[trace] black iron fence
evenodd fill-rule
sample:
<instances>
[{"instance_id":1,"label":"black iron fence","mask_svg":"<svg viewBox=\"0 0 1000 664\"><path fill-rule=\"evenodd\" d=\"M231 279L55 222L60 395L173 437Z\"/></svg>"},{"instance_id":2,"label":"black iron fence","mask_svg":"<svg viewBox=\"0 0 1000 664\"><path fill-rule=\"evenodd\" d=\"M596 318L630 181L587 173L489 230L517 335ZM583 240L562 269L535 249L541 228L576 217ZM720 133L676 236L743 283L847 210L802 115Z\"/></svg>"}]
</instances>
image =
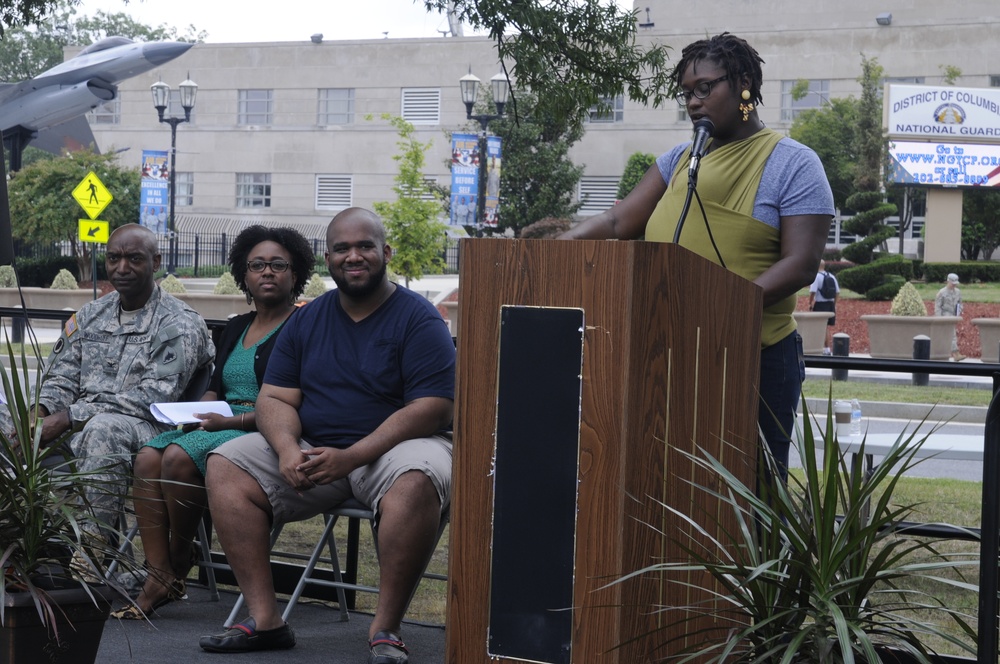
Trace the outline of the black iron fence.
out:
<instances>
[{"instance_id":1,"label":"black iron fence","mask_svg":"<svg viewBox=\"0 0 1000 664\"><path fill-rule=\"evenodd\" d=\"M235 234L194 232L178 232L171 238L161 238L160 248L164 270L169 265L175 266L178 275L192 277L218 277L228 270L226 262ZM56 243L37 243L17 242L15 250L18 261L53 259L72 256L72 248L68 242ZM449 237L442 257L445 274L457 274L459 262L459 244L457 239ZM314 239L309 240L320 263L326 250L326 240ZM105 245L95 245L99 260L105 249ZM99 265L99 279L102 271Z\"/></svg>"}]
</instances>

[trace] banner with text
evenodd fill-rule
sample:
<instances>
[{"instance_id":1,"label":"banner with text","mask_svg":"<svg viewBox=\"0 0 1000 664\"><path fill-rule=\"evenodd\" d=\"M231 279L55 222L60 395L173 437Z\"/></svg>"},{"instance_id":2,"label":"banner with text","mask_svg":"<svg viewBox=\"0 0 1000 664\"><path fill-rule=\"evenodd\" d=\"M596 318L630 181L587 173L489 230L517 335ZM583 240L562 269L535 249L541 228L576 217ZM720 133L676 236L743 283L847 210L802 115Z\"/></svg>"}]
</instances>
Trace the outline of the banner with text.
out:
<instances>
[{"instance_id":1,"label":"banner with text","mask_svg":"<svg viewBox=\"0 0 1000 664\"><path fill-rule=\"evenodd\" d=\"M902 138L928 138L952 142L972 142L995 143L1000 142L1000 88L963 88L944 85L934 86L889 84L884 104L887 131L890 136Z\"/></svg>"},{"instance_id":2,"label":"banner with text","mask_svg":"<svg viewBox=\"0 0 1000 664\"><path fill-rule=\"evenodd\" d=\"M167 151L143 150L142 156L140 204L140 218L139 223L158 234L166 234L168 230L168 222L167 207L169 203L169 159Z\"/></svg>"},{"instance_id":3,"label":"banner with text","mask_svg":"<svg viewBox=\"0 0 1000 664\"><path fill-rule=\"evenodd\" d=\"M934 142L889 141L890 165L890 181L899 184L918 184L951 187L1000 186L1000 145L958 144Z\"/></svg>"},{"instance_id":4,"label":"banner with text","mask_svg":"<svg viewBox=\"0 0 1000 664\"><path fill-rule=\"evenodd\" d=\"M501 163L501 137L491 136L487 137L487 159L486 209L484 220L478 220L479 170L482 160L479 153L479 141L477 136L472 134L452 134L451 188L450 225L496 227Z\"/></svg>"}]
</instances>

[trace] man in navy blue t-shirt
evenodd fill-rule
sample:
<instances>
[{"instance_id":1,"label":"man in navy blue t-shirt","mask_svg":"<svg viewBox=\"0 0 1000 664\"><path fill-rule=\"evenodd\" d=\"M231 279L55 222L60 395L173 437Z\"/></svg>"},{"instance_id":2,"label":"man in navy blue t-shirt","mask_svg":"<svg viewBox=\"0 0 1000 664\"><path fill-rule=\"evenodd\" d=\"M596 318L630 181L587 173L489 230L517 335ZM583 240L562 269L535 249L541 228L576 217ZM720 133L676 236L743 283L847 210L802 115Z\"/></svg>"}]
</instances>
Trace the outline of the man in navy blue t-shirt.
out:
<instances>
[{"instance_id":1,"label":"man in navy blue t-shirt","mask_svg":"<svg viewBox=\"0 0 1000 664\"><path fill-rule=\"evenodd\" d=\"M408 655L399 634L404 611L435 547L439 526L451 500L451 435L455 374L455 350L448 328L436 309L424 298L387 280L386 267L392 255L379 217L367 210L353 207L335 216L327 231L327 265L338 288L303 307L289 319L275 345L256 406L259 431L224 444L209 457L207 479L210 506L221 543L247 601L250 617L221 634L202 637L200 646L214 652L239 652L293 647L293 630L280 618L269 568L269 531L274 524L309 518L353 496L374 510L378 518L380 579L378 604L370 628L370 664L404 664Z\"/></svg>"}]
</instances>

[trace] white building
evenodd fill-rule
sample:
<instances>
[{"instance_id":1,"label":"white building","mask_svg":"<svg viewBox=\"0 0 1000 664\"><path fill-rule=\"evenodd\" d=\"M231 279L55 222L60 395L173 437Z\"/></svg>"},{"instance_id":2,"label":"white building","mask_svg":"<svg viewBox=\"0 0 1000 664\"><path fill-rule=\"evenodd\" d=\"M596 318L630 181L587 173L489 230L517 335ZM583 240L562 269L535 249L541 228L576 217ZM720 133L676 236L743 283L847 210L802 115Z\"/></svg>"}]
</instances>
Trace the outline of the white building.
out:
<instances>
[{"instance_id":1,"label":"white building","mask_svg":"<svg viewBox=\"0 0 1000 664\"><path fill-rule=\"evenodd\" d=\"M293 224L315 236L338 210L392 199L397 135L380 114L402 115L418 128L418 140L433 142L425 174L443 184L449 183L447 131L473 130L460 98L458 80L470 70L485 82L500 70L494 46L486 37L229 44L199 44L177 60L122 84L119 99L89 116L100 151L131 148L119 158L137 167L143 149L169 149L170 129L158 123L148 87L159 79L175 87L188 76L200 86L191 124L180 124L177 134L177 217L179 230L228 230L256 221ZM876 57L891 81L941 84L946 65L961 69L960 85L970 87L1000 86L1000 5L994 0L972 0L954 5L916 0L838 0L716 0L704 3L676 0L637 1L640 41L670 44L676 57L688 42L727 30L747 39L765 59L761 119L770 127L786 132L797 112L836 97L858 94L861 56ZM636 151L659 153L690 137L690 123L673 101L656 110L619 98L612 113L593 118L582 141L572 150L572 159L587 168L579 189L585 203L580 215L592 214L613 202L617 182L630 155ZM789 89L799 79L808 79L810 94L793 102Z\"/></svg>"}]
</instances>

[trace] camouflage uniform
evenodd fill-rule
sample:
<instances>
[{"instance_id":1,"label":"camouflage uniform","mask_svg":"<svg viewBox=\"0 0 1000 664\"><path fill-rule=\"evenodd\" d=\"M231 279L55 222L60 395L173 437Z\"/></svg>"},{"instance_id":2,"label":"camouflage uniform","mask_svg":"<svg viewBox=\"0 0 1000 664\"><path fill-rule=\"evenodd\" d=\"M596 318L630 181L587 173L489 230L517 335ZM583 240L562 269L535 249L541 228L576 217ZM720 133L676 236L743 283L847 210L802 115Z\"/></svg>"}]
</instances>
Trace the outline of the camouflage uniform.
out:
<instances>
[{"instance_id":1,"label":"camouflage uniform","mask_svg":"<svg viewBox=\"0 0 1000 664\"><path fill-rule=\"evenodd\" d=\"M149 407L151 403L177 400L197 369L213 360L214 348L204 320L186 304L157 287L144 307L129 322L119 323L120 299L117 291L85 305L67 323L48 360L38 400L49 412L68 411L74 427L84 423L83 428L69 439L68 448L77 457L78 469L83 472L105 469L94 479L111 481L110 489L88 491L98 519L113 525L121 508L131 474L131 459L140 446L167 428L152 417Z\"/></svg>"},{"instance_id":2,"label":"camouflage uniform","mask_svg":"<svg viewBox=\"0 0 1000 664\"><path fill-rule=\"evenodd\" d=\"M938 291L935 300L935 316L956 316L961 315L961 293L959 288L949 288L945 286ZM957 338L957 334L953 334L951 349L952 353L958 352Z\"/></svg>"}]
</instances>

